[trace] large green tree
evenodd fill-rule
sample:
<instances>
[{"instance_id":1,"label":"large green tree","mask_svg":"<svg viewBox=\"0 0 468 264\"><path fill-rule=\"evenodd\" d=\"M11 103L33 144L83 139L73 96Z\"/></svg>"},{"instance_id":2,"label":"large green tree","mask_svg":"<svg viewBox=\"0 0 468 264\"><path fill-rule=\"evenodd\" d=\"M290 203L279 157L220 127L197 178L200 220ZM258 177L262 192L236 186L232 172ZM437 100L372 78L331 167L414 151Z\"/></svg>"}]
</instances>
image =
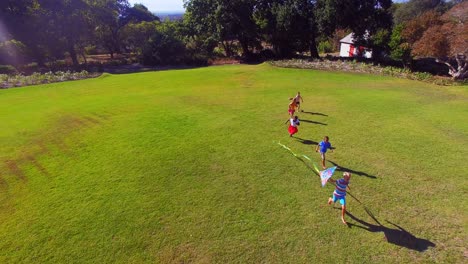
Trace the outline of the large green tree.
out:
<instances>
[{"instance_id":1,"label":"large green tree","mask_svg":"<svg viewBox=\"0 0 468 264\"><path fill-rule=\"evenodd\" d=\"M92 43L107 48L111 55L120 51L121 38L120 31L127 23L158 20L145 6L138 4L130 8L127 0L10 0L0 1L0 23L4 23L11 37L24 43L39 64L43 65L47 58L52 59L63 57L64 52L68 53L74 65L79 64L77 51Z\"/></svg>"},{"instance_id":2,"label":"large green tree","mask_svg":"<svg viewBox=\"0 0 468 264\"><path fill-rule=\"evenodd\" d=\"M45 19L49 19L50 23L48 27L53 29L56 38L60 39L66 51L68 51L74 65L78 65L79 64L78 60L77 49L80 43L85 42L92 36L92 7L90 3L92 1L84 0L39 0L40 5L45 14Z\"/></svg>"},{"instance_id":3,"label":"large green tree","mask_svg":"<svg viewBox=\"0 0 468 264\"><path fill-rule=\"evenodd\" d=\"M264 0L257 3L256 8L256 19L264 39L273 46L275 54L280 57L290 57L297 51L303 51L308 49L311 53L312 57L318 57L317 46L315 42L316 34L316 27L314 14L313 10L314 6L312 1L304 0Z\"/></svg>"},{"instance_id":4,"label":"large green tree","mask_svg":"<svg viewBox=\"0 0 468 264\"><path fill-rule=\"evenodd\" d=\"M384 42L383 40L389 38L390 32L392 25L392 16L390 10L392 4L392 0L349 0L345 1L337 0L317 0L315 9L319 33L323 35L330 35L338 28L344 28L353 31L356 44L369 47L373 49L374 58L378 58L379 50L386 48L381 46Z\"/></svg>"},{"instance_id":5,"label":"large green tree","mask_svg":"<svg viewBox=\"0 0 468 264\"><path fill-rule=\"evenodd\" d=\"M132 23L159 21L159 18L150 12L147 7L141 4L136 4L132 7L129 6L127 0L101 0L101 2L97 2L94 13L95 13L95 22L97 26L95 27L96 44L105 47L112 59L115 53L121 52L123 38L122 31L126 25Z\"/></svg>"},{"instance_id":6,"label":"large green tree","mask_svg":"<svg viewBox=\"0 0 468 264\"><path fill-rule=\"evenodd\" d=\"M5 0L0 2L0 24L2 29L1 32L3 40L16 39L26 46L30 56L36 60L39 65L43 65L45 61L48 51L48 47L52 44L56 47L58 42L56 37L55 39L52 34L53 30L49 26L48 20L44 19L45 14L44 9L41 8L38 0ZM55 43L50 42L55 41Z\"/></svg>"},{"instance_id":7,"label":"large green tree","mask_svg":"<svg viewBox=\"0 0 468 264\"><path fill-rule=\"evenodd\" d=\"M239 43L245 56L250 56L252 48L258 43L258 33L257 26L254 19L254 8L257 1L249 0L186 0L185 5L187 12L187 18L194 29L194 34L204 34L217 41L226 41L237 40Z\"/></svg>"}]
</instances>

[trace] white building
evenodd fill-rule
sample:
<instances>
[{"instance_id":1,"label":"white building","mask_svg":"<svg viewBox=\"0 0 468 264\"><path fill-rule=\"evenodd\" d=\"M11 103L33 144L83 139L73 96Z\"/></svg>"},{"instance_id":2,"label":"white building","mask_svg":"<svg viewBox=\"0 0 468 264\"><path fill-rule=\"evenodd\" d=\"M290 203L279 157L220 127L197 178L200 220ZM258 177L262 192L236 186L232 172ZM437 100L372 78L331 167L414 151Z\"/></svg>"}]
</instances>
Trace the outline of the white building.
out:
<instances>
[{"instance_id":1,"label":"white building","mask_svg":"<svg viewBox=\"0 0 468 264\"><path fill-rule=\"evenodd\" d=\"M359 57L361 56L367 58L372 58L372 50L362 46L356 47L355 44L355 40L353 36L353 32L347 35L347 36L340 40L340 57Z\"/></svg>"}]
</instances>

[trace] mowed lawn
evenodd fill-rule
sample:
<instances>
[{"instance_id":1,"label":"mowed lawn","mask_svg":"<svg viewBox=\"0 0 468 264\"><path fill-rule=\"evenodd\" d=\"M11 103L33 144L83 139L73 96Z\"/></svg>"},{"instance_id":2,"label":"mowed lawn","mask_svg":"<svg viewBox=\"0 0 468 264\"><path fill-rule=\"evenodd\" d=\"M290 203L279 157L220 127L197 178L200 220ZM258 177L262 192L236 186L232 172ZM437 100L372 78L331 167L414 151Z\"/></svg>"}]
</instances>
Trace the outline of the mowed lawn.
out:
<instances>
[{"instance_id":1,"label":"mowed lawn","mask_svg":"<svg viewBox=\"0 0 468 264\"><path fill-rule=\"evenodd\" d=\"M0 263L166 263L170 262L221 263L401 263L417 262L464 263L468 256L468 86L440 87L421 82L377 76L277 68L264 64L258 65L226 66L120 75L105 75L94 79L4 90L0 90ZM334 188L329 184L322 189L319 179L310 169L312 162L295 157L279 145L278 141L319 163L320 158L314 147L326 134L336 149L328 155L328 166L336 165L353 173L350 184L352 197L348 194L349 226L341 224L339 204L327 207L326 203ZM286 125L288 100L299 90L304 97L302 121L297 138L289 138ZM342 172L338 171L333 178L338 179Z\"/></svg>"}]
</instances>

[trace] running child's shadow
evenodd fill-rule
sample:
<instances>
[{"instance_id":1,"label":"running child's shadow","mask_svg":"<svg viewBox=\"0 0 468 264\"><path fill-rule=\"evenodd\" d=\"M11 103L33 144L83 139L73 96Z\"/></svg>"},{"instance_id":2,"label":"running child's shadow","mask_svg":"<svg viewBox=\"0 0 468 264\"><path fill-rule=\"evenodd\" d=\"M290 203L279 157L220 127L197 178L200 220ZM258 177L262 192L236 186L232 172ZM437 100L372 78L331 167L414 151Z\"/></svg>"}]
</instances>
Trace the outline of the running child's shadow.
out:
<instances>
[{"instance_id":1,"label":"running child's shadow","mask_svg":"<svg viewBox=\"0 0 468 264\"><path fill-rule=\"evenodd\" d=\"M422 252L426 250L430 247L435 247L434 243L428 240L416 237L403 228L393 223L386 221L388 223L396 227L395 229L390 228L385 226L381 224L369 210L366 207L365 209L367 213L377 224L377 225L365 222L365 221L358 218L348 212L345 213L353 220L357 222L362 225L353 224L348 222L348 227L350 228L355 227L363 229L370 232L383 232L387 242L399 246L405 247L412 250L416 250Z\"/></svg>"},{"instance_id":2,"label":"running child's shadow","mask_svg":"<svg viewBox=\"0 0 468 264\"><path fill-rule=\"evenodd\" d=\"M318 143L319 142L311 141L313 140L303 139L299 137L295 137L293 136L297 141L303 144L308 145L317 145Z\"/></svg>"},{"instance_id":3,"label":"running child's shadow","mask_svg":"<svg viewBox=\"0 0 468 264\"><path fill-rule=\"evenodd\" d=\"M378 177L371 175L370 175L364 172L360 171L353 170L349 168L344 167L330 160L327 160L331 163L335 166L336 166L338 171L347 172L361 176L363 176L375 179Z\"/></svg>"},{"instance_id":4,"label":"running child's shadow","mask_svg":"<svg viewBox=\"0 0 468 264\"><path fill-rule=\"evenodd\" d=\"M302 113L310 114L313 115L328 116L328 115L321 113L315 112L303 111Z\"/></svg>"},{"instance_id":5,"label":"running child's shadow","mask_svg":"<svg viewBox=\"0 0 468 264\"><path fill-rule=\"evenodd\" d=\"M300 122L310 123L315 124L327 126L327 124L325 123L320 122L316 121L301 119L300 118Z\"/></svg>"}]
</instances>

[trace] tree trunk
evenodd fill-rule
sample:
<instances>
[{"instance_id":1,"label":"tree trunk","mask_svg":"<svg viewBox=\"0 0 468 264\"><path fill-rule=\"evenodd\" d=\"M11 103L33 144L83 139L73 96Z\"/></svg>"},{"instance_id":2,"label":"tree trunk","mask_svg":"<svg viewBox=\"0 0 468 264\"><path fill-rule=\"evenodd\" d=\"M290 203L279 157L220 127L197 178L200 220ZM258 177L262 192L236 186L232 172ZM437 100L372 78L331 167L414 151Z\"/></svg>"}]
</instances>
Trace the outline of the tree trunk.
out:
<instances>
[{"instance_id":1,"label":"tree trunk","mask_svg":"<svg viewBox=\"0 0 468 264\"><path fill-rule=\"evenodd\" d=\"M79 64L77 54L74 46L73 44L69 46L69 50L70 56L72 60L74 66L78 66Z\"/></svg>"},{"instance_id":2,"label":"tree trunk","mask_svg":"<svg viewBox=\"0 0 468 264\"><path fill-rule=\"evenodd\" d=\"M251 54L248 47L247 41L243 40L239 40L240 43L243 51L243 56L247 58L249 58Z\"/></svg>"},{"instance_id":3,"label":"tree trunk","mask_svg":"<svg viewBox=\"0 0 468 264\"><path fill-rule=\"evenodd\" d=\"M45 60L43 52L42 53L38 47L34 45L35 46L31 47L32 54L36 61L39 67L45 67Z\"/></svg>"},{"instance_id":4,"label":"tree trunk","mask_svg":"<svg viewBox=\"0 0 468 264\"><path fill-rule=\"evenodd\" d=\"M232 52L230 44L228 41L223 41L221 42L224 49L227 57L232 57Z\"/></svg>"},{"instance_id":5,"label":"tree trunk","mask_svg":"<svg viewBox=\"0 0 468 264\"><path fill-rule=\"evenodd\" d=\"M315 37L315 32L313 29L311 33L310 40L309 49L311 54L311 58L315 59L319 59L320 58Z\"/></svg>"},{"instance_id":6,"label":"tree trunk","mask_svg":"<svg viewBox=\"0 0 468 264\"><path fill-rule=\"evenodd\" d=\"M320 58L318 51L317 46L315 39L315 37L312 37L310 43L310 47L309 47L311 55L311 57L316 59Z\"/></svg>"},{"instance_id":7,"label":"tree trunk","mask_svg":"<svg viewBox=\"0 0 468 264\"><path fill-rule=\"evenodd\" d=\"M463 54L459 55L458 54L455 58L458 64L456 68L447 61L439 59L436 59L436 62L444 64L448 66L449 68L449 75L451 75L454 80L463 80L467 78L468 78L468 62Z\"/></svg>"}]
</instances>

